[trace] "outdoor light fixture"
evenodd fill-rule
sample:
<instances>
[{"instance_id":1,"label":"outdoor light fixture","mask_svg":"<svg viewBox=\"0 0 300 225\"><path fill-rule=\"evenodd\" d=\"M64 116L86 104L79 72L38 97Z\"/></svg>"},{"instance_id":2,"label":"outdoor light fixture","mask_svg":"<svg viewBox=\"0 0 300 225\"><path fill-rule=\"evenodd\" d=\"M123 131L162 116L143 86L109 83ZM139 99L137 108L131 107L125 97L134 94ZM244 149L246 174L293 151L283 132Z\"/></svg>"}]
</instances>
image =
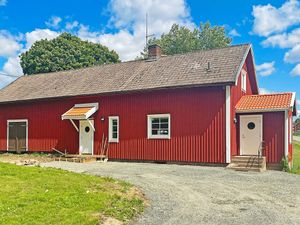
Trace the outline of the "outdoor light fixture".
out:
<instances>
[{"instance_id":1,"label":"outdoor light fixture","mask_svg":"<svg viewBox=\"0 0 300 225\"><path fill-rule=\"evenodd\" d=\"M103 116L100 118L101 122L104 122L105 121L105 117Z\"/></svg>"},{"instance_id":2,"label":"outdoor light fixture","mask_svg":"<svg viewBox=\"0 0 300 225\"><path fill-rule=\"evenodd\" d=\"M234 121L234 123L237 124L237 118L235 116Z\"/></svg>"}]
</instances>

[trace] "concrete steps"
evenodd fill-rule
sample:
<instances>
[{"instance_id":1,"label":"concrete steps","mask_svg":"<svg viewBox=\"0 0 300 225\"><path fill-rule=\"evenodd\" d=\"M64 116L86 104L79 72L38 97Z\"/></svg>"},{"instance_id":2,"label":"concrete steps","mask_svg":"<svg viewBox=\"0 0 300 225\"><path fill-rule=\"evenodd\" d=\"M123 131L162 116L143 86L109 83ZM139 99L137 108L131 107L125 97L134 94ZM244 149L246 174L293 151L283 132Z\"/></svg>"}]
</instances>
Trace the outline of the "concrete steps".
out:
<instances>
[{"instance_id":1,"label":"concrete steps","mask_svg":"<svg viewBox=\"0 0 300 225\"><path fill-rule=\"evenodd\" d=\"M261 172L266 171L266 159L265 157L251 156L233 156L231 162L227 167L227 168L232 169L238 171L243 171L248 172L246 171Z\"/></svg>"}]
</instances>

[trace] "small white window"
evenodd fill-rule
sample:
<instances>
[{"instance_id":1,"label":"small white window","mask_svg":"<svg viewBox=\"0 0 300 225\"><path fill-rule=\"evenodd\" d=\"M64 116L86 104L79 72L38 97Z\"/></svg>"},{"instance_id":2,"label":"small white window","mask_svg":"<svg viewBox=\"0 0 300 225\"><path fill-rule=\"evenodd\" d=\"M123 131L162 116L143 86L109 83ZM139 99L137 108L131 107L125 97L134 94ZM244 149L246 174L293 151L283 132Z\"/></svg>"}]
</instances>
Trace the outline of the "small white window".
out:
<instances>
[{"instance_id":1,"label":"small white window","mask_svg":"<svg viewBox=\"0 0 300 225\"><path fill-rule=\"evenodd\" d=\"M157 114L155 115L148 115L148 139L170 139L170 114Z\"/></svg>"},{"instance_id":2,"label":"small white window","mask_svg":"<svg viewBox=\"0 0 300 225\"><path fill-rule=\"evenodd\" d=\"M244 70L242 70L241 79L241 85L242 91L246 92L247 84L247 72Z\"/></svg>"},{"instance_id":3,"label":"small white window","mask_svg":"<svg viewBox=\"0 0 300 225\"><path fill-rule=\"evenodd\" d=\"M117 116L113 116L109 117L109 142L119 142L119 117Z\"/></svg>"}]
</instances>

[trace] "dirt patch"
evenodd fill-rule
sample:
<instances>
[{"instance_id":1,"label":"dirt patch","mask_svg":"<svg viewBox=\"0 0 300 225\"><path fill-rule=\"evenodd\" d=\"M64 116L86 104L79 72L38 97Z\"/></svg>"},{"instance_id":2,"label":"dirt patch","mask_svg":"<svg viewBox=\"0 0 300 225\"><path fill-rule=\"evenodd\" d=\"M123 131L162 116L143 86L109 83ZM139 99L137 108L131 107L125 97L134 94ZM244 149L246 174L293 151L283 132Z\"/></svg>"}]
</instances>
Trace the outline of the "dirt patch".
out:
<instances>
[{"instance_id":1,"label":"dirt patch","mask_svg":"<svg viewBox=\"0 0 300 225\"><path fill-rule=\"evenodd\" d=\"M53 156L49 154L18 154L6 153L2 153L4 154L0 154L0 162L10 163L18 165L33 166L38 166L41 164L39 163L44 163L53 161Z\"/></svg>"}]
</instances>

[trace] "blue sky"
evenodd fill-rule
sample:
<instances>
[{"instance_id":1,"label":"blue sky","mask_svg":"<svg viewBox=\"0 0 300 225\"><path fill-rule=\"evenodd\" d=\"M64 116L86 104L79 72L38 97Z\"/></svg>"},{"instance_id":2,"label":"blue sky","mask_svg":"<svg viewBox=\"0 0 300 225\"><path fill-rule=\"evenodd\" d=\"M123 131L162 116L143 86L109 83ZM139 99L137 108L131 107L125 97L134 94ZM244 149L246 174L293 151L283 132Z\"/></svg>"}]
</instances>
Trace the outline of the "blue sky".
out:
<instances>
[{"instance_id":1,"label":"blue sky","mask_svg":"<svg viewBox=\"0 0 300 225\"><path fill-rule=\"evenodd\" d=\"M88 0L84 1L58 0L45 1L31 0L24 1L16 0L0 0L0 73L15 75L23 75L19 63L18 54L27 50L34 42L43 38L53 39L62 32L67 30L83 39L103 44L117 51L123 60L134 59L144 47L144 35L145 13L149 12L149 29L152 34L158 35L169 30L170 26L175 22L192 28L198 26L200 22L210 21L214 25L224 25L227 33L233 38L233 44L246 43L252 43L254 50L260 89L262 93L271 92L294 91L299 93L298 99L298 110L300 107L300 2L295 0L284 1L282 0L262 1L250 0L246 1L234 0L230 1L218 0L205 1L189 0ZM0 88L14 79L0 75Z\"/></svg>"}]
</instances>

